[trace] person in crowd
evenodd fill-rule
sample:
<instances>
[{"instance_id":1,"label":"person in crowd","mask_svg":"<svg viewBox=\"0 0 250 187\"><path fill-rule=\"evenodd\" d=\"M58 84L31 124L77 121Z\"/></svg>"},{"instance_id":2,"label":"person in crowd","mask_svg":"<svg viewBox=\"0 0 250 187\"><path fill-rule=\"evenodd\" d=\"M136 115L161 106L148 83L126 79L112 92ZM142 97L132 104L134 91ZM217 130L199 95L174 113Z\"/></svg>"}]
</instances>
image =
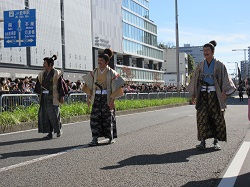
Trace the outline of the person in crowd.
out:
<instances>
[{"instance_id":1,"label":"person in crowd","mask_svg":"<svg viewBox=\"0 0 250 187\"><path fill-rule=\"evenodd\" d=\"M21 92L18 87L18 83L17 85L14 81L13 83L12 81L10 89L10 93L15 94L21 94Z\"/></svg>"},{"instance_id":2,"label":"person in crowd","mask_svg":"<svg viewBox=\"0 0 250 187\"><path fill-rule=\"evenodd\" d=\"M230 77L227 72L226 66L221 62L214 58L215 47L217 43L213 40L203 46L203 54L205 58L202 62L197 65L194 75L190 81L190 83L188 86L188 90L192 96L192 103L196 103L197 116L197 120L198 140L202 142L195 147L201 149L206 149L206 139L210 138L214 138L214 149L222 149L217 141L227 141L226 125L224 117L224 112L226 108L226 101L227 97L234 92L236 88Z\"/></svg>"},{"instance_id":3,"label":"person in crowd","mask_svg":"<svg viewBox=\"0 0 250 187\"><path fill-rule=\"evenodd\" d=\"M71 88L71 90L73 93L77 91L77 86L75 82L73 82Z\"/></svg>"},{"instance_id":4,"label":"person in crowd","mask_svg":"<svg viewBox=\"0 0 250 187\"><path fill-rule=\"evenodd\" d=\"M239 94L238 92L239 96L240 102L243 101L243 87L241 83L238 88L238 90Z\"/></svg>"},{"instance_id":5,"label":"person in crowd","mask_svg":"<svg viewBox=\"0 0 250 187\"><path fill-rule=\"evenodd\" d=\"M247 86L246 93L248 98L250 98L250 86L248 84Z\"/></svg>"},{"instance_id":6,"label":"person in crowd","mask_svg":"<svg viewBox=\"0 0 250 187\"><path fill-rule=\"evenodd\" d=\"M20 83L20 79L17 78L13 81L17 84Z\"/></svg>"},{"instance_id":7,"label":"person in crowd","mask_svg":"<svg viewBox=\"0 0 250 187\"><path fill-rule=\"evenodd\" d=\"M24 89L25 86L23 81L20 81L18 84L18 89L20 93L20 94L24 94L25 92L25 87Z\"/></svg>"},{"instance_id":8,"label":"person in crowd","mask_svg":"<svg viewBox=\"0 0 250 187\"><path fill-rule=\"evenodd\" d=\"M0 91L3 93L8 93L9 91L9 87L7 83L7 80L5 78L1 78L0 81Z\"/></svg>"},{"instance_id":9,"label":"person in crowd","mask_svg":"<svg viewBox=\"0 0 250 187\"><path fill-rule=\"evenodd\" d=\"M82 90L88 94L87 99L87 103L89 107L92 103L92 109L90 119L90 125L92 133L92 140L88 145L93 146L98 145L98 137L104 137L109 139L108 143L115 143L114 138L117 138L117 134L115 114L115 107L114 102L116 97L122 96L123 94L122 85L123 87L124 82L123 78L115 71L108 66L109 60L113 55L113 51L110 49L105 49L103 54L98 55L98 67L96 68L90 73L84 76L83 77L85 83Z\"/></svg>"},{"instance_id":10,"label":"person in crowd","mask_svg":"<svg viewBox=\"0 0 250 187\"><path fill-rule=\"evenodd\" d=\"M77 80L76 84L76 88L77 92L82 92L82 84L80 80Z\"/></svg>"},{"instance_id":11,"label":"person in crowd","mask_svg":"<svg viewBox=\"0 0 250 187\"><path fill-rule=\"evenodd\" d=\"M58 56L54 55L51 57L45 57L43 65L44 70L39 73L37 79L34 92L40 94L40 105L38 115L38 133L47 133L49 134L43 138L47 139L51 139L53 131L57 133L57 137L61 137L62 133L62 127L60 117L60 112L59 103L63 103L65 94L67 96L67 87L64 80L62 76L62 72L54 68L54 62Z\"/></svg>"},{"instance_id":12,"label":"person in crowd","mask_svg":"<svg viewBox=\"0 0 250 187\"><path fill-rule=\"evenodd\" d=\"M66 85L67 85L68 90L69 94L71 91L72 83L69 83L71 82L67 79L68 80L65 80Z\"/></svg>"}]
</instances>

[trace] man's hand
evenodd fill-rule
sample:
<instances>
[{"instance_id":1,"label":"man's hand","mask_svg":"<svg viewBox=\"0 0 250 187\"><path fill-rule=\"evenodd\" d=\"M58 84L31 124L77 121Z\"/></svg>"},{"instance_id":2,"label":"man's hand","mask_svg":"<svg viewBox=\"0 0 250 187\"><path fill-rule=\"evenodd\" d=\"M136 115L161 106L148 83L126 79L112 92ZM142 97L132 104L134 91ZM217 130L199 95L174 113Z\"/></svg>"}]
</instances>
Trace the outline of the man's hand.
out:
<instances>
[{"instance_id":1,"label":"man's hand","mask_svg":"<svg viewBox=\"0 0 250 187\"><path fill-rule=\"evenodd\" d=\"M87 102L88 108L90 108L91 102L91 96L89 94L87 97Z\"/></svg>"},{"instance_id":2,"label":"man's hand","mask_svg":"<svg viewBox=\"0 0 250 187\"><path fill-rule=\"evenodd\" d=\"M193 97L192 95L191 104L195 104L196 103L196 99L194 95Z\"/></svg>"},{"instance_id":3,"label":"man's hand","mask_svg":"<svg viewBox=\"0 0 250 187\"><path fill-rule=\"evenodd\" d=\"M115 108L114 102L114 99L110 99L109 107L111 111L112 110Z\"/></svg>"},{"instance_id":4,"label":"man's hand","mask_svg":"<svg viewBox=\"0 0 250 187\"><path fill-rule=\"evenodd\" d=\"M62 104L64 103L64 97L61 97L59 101L61 105Z\"/></svg>"},{"instance_id":5,"label":"man's hand","mask_svg":"<svg viewBox=\"0 0 250 187\"><path fill-rule=\"evenodd\" d=\"M226 92L224 91L223 90L221 97L221 98L224 102L227 98Z\"/></svg>"}]
</instances>

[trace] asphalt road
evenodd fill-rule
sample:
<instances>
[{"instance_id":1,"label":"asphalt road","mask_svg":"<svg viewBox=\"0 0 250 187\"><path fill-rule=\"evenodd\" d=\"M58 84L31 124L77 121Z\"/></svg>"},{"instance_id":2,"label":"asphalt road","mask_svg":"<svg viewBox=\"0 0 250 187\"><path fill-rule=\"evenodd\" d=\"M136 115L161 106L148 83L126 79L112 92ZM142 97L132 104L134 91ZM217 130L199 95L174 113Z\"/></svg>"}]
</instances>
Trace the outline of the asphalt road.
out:
<instances>
[{"instance_id":1,"label":"asphalt road","mask_svg":"<svg viewBox=\"0 0 250 187\"><path fill-rule=\"evenodd\" d=\"M15 186L24 187L33 186L47 186L51 187L56 186L76 186L91 187L95 186L106 187L114 186L119 187L204 187L211 187L217 185L219 181L241 144L250 127L247 115L247 101L241 102L237 99L230 99L228 107L225 116L227 127L228 142L220 142L222 150L216 152L212 147L212 139L206 142L208 147L205 151L200 151L194 148L199 142L197 141L196 118L196 112L193 105L170 108L160 110L121 116L117 117L118 138L115 144L92 147L87 147L87 143L91 140L91 134L89 125L89 121L72 124L63 125L63 136L59 138L54 137L52 140L42 140L43 134L38 134L36 130L0 135L0 187Z\"/></svg>"}]
</instances>

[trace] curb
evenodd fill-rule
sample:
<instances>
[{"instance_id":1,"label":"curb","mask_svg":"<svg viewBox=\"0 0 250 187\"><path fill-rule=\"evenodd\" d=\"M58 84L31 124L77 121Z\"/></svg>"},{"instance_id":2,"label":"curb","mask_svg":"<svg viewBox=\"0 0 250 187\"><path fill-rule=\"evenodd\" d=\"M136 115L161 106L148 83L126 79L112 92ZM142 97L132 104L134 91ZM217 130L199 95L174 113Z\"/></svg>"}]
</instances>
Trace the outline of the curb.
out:
<instances>
[{"instance_id":1,"label":"curb","mask_svg":"<svg viewBox=\"0 0 250 187\"><path fill-rule=\"evenodd\" d=\"M158 110L166 108L170 108L175 107L188 105L191 103L187 102L186 103L172 104L159 106L142 108L137 109L125 110L120 111L116 111L116 116L131 114L136 113L144 112L149 111ZM37 128L37 121L35 122L23 122L17 125L4 126L0 126L0 134L12 132L27 130ZM61 118L62 124L73 123L84 121L86 121L90 119L90 115L84 115L80 116L74 116L66 118Z\"/></svg>"}]
</instances>

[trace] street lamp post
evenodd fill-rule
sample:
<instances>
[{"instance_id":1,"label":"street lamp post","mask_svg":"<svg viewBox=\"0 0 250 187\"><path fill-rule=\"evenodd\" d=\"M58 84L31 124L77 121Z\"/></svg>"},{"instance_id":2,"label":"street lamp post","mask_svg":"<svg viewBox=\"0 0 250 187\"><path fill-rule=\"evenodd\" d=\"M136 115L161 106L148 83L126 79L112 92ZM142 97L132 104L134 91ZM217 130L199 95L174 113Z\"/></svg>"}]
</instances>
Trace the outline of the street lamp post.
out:
<instances>
[{"instance_id":1,"label":"street lamp post","mask_svg":"<svg viewBox=\"0 0 250 187\"><path fill-rule=\"evenodd\" d=\"M246 66L247 61L246 60L246 51L249 49L234 49L231 51L244 51L244 64L245 62L244 66ZM244 71L244 78L246 78L246 68ZM237 65L238 65L238 64L237 63Z\"/></svg>"},{"instance_id":2,"label":"street lamp post","mask_svg":"<svg viewBox=\"0 0 250 187\"><path fill-rule=\"evenodd\" d=\"M237 74L238 70L238 63L236 62L226 62L229 63L235 63L235 69L234 70L236 70L235 75L235 79L234 77L235 81L235 84L237 84L238 77L237 79L238 75L238 72ZM228 70L232 70L233 69L230 69Z\"/></svg>"},{"instance_id":3,"label":"street lamp post","mask_svg":"<svg viewBox=\"0 0 250 187\"><path fill-rule=\"evenodd\" d=\"M178 26L178 11L177 4L177 0L175 0L175 10L176 26L176 30L175 28L176 34L176 66L177 70L176 68L177 74L177 90L179 94L180 91L180 79L179 72L180 74L179 69L179 41Z\"/></svg>"}]
</instances>

